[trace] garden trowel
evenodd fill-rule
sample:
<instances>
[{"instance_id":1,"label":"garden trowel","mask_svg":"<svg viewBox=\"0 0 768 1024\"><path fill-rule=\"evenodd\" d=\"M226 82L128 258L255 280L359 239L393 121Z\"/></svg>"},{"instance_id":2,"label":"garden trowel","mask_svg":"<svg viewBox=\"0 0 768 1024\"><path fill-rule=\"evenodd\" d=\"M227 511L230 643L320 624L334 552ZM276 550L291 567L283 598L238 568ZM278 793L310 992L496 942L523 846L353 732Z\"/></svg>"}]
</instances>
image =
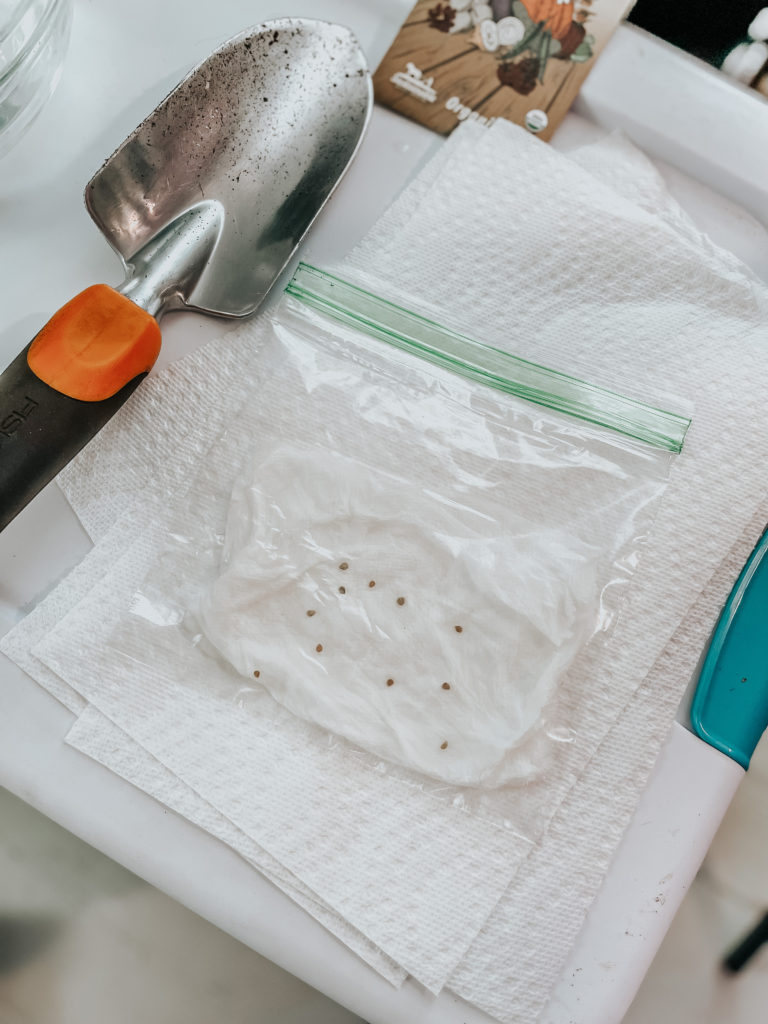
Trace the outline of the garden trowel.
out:
<instances>
[{"instance_id":1,"label":"garden trowel","mask_svg":"<svg viewBox=\"0 0 768 1024\"><path fill-rule=\"evenodd\" d=\"M119 147L86 186L85 199L89 213L123 261L127 277L117 288L94 284L62 307L0 376L0 525L2 529L117 411L153 365L160 349L159 319L168 310L189 310L227 317L247 317L257 309L348 166L357 149L371 112L371 85L364 57L349 30L314 20L282 19L268 22L231 39L195 68Z\"/></svg>"}]
</instances>

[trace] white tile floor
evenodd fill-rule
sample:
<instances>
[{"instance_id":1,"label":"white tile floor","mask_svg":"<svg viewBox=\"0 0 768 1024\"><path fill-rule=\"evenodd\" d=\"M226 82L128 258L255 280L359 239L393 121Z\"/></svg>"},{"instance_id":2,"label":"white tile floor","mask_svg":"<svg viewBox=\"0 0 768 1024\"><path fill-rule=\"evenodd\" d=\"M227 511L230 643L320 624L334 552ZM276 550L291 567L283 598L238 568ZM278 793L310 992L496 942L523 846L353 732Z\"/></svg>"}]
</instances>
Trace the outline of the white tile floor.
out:
<instances>
[{"instance_id":1,"label":"white tile floor","mask_svg":"<svg viewBox=\"0 0 768 1024\"><path fill-rule=\"evenodd\" d=\"M355 1024L358 1019L139 880L0 789L0 1024L226 1024ZM624 1024L761 1024L768 1016L768 946L739 977L725 978L717 967L721 952L745 931L768 903L768 741L764 744L715 842L706 865L687 898Z\"/></svg>"}]
</instances>

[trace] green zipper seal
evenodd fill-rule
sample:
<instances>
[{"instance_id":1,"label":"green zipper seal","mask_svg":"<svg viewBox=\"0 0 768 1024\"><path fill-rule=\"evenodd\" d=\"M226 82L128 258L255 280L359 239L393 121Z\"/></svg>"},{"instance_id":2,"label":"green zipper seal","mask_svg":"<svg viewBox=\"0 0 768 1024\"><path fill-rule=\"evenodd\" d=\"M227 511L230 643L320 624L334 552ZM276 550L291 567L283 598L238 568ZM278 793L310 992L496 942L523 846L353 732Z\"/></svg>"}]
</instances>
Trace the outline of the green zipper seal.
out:
<instances>
[{"instance_id":1,"label":"green zipper seal","mask_svg":"<svg viewBox=\"0 0 768 1024\"><path fill-rule=\"evenodd\" d=\"M339 322L468 378L534 403L610 429L650 445L675 453L680 452L691 421L688 417L665 411L521 358L505 351L474 340L367 291L334 275L301 262L285 292L307 306Z\"/></svg>"}]
</instances>

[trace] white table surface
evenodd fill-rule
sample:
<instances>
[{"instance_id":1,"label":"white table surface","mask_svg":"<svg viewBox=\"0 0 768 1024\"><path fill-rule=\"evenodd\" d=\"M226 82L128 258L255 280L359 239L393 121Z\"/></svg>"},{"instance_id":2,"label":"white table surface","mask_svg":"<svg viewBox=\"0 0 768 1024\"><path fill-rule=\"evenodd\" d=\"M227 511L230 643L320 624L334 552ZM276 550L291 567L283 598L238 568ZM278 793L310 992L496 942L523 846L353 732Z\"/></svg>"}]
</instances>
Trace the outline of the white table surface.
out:
<instances>
[{"instance_id":1,"label":"white table surface","mask_svg":"<svg viewBox=\"0 0 768 1024\"><path fill-rule=\"evenodd\" d=\"M101 162L193 65L227 37L266 18L288 14L336 20L354 29L374 68L411 5L409 0L292 0L219 0L214 4L141 0L76 0L72 41L59 89L27 135L0 165L0 366L10 361L59 305L91 282L119 283L119 262L88 218L82 200L83 186ZM242 941L375 1024L479 1024L490 1019L445 993L435 1000L410 981L398 993L226 847L63 743L73 717L7 660L0 658L0 783L73 832ZM555 145L567 148L618 125L656 157L673 193L704 229L768 278L768 237L759 223L725 197L768 219L768 104L637 30L622 28L606 50L576 105L582 117L570 116L556 135ZM671 747L644 801L641 821L610 877L558 989L547 1021L617 1022L654 951L740 777L730 763L675 726ZM427 130L379 110L354 166L306 241L302 255L321 264L343 254L387 206L415 167L440 141ZM59 491L52 484L0 536L0 633L11 627L81 559L91 545ZM619 922L643 911L659 860L645 871L644 841L659 852L654 836L676 816L676 801L694 799L671 789L682 765L697 765L712 777L712 800L680 821L679 838L660 849L663 863L679 863L679 886L656 912L642 951L628 948L607 982L595 967ZM162 364L227 331L226 323L185 314L165 319Z\"/></svg>"}]
</instances>

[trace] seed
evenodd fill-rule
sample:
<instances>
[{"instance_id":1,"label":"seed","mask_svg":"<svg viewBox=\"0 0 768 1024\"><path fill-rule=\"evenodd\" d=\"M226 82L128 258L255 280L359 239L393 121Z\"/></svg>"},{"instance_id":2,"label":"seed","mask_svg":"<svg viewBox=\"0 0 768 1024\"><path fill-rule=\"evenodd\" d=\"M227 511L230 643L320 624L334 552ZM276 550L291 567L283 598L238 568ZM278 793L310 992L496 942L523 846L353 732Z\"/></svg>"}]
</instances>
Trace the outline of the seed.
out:
<instances>
[{"instance_id":1,"label":"seed","mask_svg":"<svg viewBox=\"0 0 768 1024\"><path fill-rule=\"evenodd\" d=\"M441 744L440 749L443 750L447 749L448 745L447 741L445 741Z\"/></svg>"},{"instance_id":2,"label":"seed","mask_svg":"<svg viewBox=\"0 0 768 1024\"><path fill-rule=\"evenodd\" d=\"M348 562L345 561L339 564L339 569L342 570L346 570L350 567L349 566Z\"/></svg>"},{"instance_id":3,"label":"seed","mask_svg":"<svg viewBox=\"0 0 768 1024\"><path fill-rule=\"evenodd\" d=\"M374 580L370 580L368 584L369 588L373 588L376 585Z\"/></svg>"},{"instance_id":4,"label":"seed","mask_svg":"<svg viewBox=\"0 0 768 1024\"><path fill-rule=\"evenodd\" d=\"M340 586L338 589L339 593L341 594L345 594L346 592L346 590L344 586Z\"/></svg>"},{"instance_id":5,"label":"seed","mask_svg":"<svg viewBox=\"0 0 768 1024\"><path fill-rule=\"evenodd\" d=\"M402 607L405 603L405 598L403 597L398 597L397 600L397 604Z\"/></svg>"},{"instance_id":6,"label":"seed","mask_svg":"<svg viewBox=\"0 0 768 1024\"><path fill-rule=\"evenodd\" d=\"M258 679L260 676L260 672L259 670L255 670L253 673L254 677Z\"/></svg>"},{"instance_id":7,"label":"seed","mask_svg":"<svg viewBox=\"0 0 768 1024\"><path fill-rule=\"evenodd\" d=\"M318 644L315 649L318 653L323 651L323 646L322 644Z\"/></svg>"},{"instance_id":8,"label":"seed","mask_svg":"<svg viewBox=\"0 0 768 1024\"><path fill-rule=\"evenodd\" d=\"M442 685L442 689L445 690L450 690L451 688L450 683L446 682L445 681Z\"/></svg>"},{"instance_id":9,"label":"seed","mask_svg":"<svg viewBox=\"0 0 768 1024\"><path fill-rule=\"evenodd\" d=\"M308 617L312 617L316 614L316 610L312 609L308 610L307 610L306 614Z\"/></svg>"},{"instance_id":10,"label":"seed","mask_svg":"<svg viewBox=\"0 0 768 1024\"><path fill-rule=\"evenodd\" d=\"M388 687L394 685L394 679L390 678L388 680L387 678L386 684Z\"/></svg>"},{"instance_id":11,"label":"seed","mask_svg":"<svg viewBox=\"0 0 768 1024\"><path fill-rule=\"evenodd\" d=\"M457 625L453 627L457 633L462 633L463 631L463 627L459 625Z\"/></svg>"}]
</instances>

